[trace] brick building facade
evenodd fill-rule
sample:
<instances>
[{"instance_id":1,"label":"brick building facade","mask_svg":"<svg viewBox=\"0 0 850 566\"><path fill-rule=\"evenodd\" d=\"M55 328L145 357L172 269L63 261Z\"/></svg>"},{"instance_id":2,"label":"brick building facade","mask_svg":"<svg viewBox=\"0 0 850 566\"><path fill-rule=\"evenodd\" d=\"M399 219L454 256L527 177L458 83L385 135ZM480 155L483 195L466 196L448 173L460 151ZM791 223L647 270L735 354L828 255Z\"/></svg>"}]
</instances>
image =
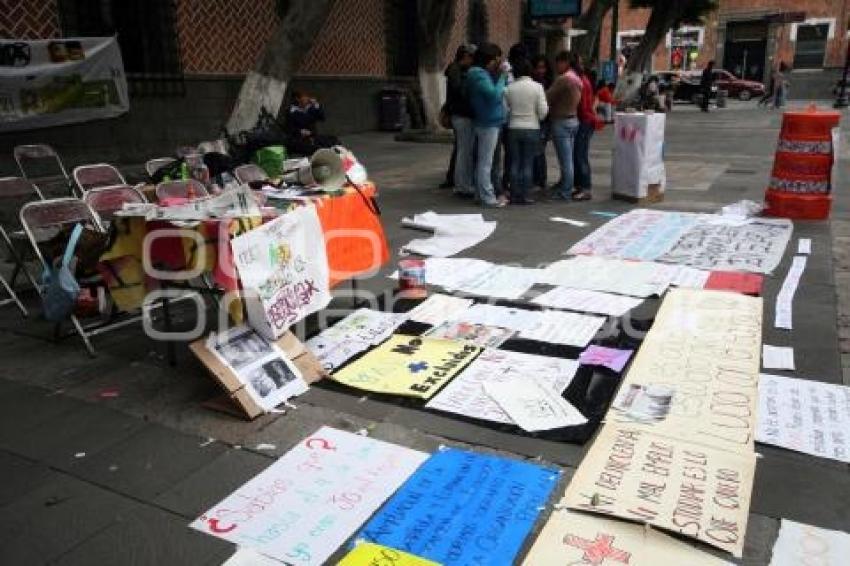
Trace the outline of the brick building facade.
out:
<instances>
[{"instance_id":1,"label":"brick building facade","mask_svg":"<svg viewBox=\"0 0 850 566\"><path fill-rule=\"evenodd\" d=\"M700 69L712 58L720 66L740 76L761 81L766 79L772 66L782 60L794 69L793 75L802 82L816 78L818 73L825 71L831 77L844 65L848 39L848 19L850 15L850 0L719 0L719 9L707 15L702 25L686 26L668 34L666 39L654 53L651 70L684 69ZM628 8L629 0L621 0L616 42L619 50L635 44L640 40L649 17L649 10ZM604 22L600 43L600 53L602 60L610 57L611 13ZM782 14L795 15L784 19L803 20L783 23Z\"/></svg>"}]
</instances>

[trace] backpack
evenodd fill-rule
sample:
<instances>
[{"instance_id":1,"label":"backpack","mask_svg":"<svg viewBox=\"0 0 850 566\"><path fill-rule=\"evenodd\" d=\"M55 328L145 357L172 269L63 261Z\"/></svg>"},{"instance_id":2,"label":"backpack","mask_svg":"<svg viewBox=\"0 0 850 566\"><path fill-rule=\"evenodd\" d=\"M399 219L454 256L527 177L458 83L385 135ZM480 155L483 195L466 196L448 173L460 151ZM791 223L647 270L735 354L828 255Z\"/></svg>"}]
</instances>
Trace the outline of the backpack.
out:
<instances>
[{"instance_id":1,"label":"backpack","mask_svg":"<svg viewBox=\"0 0 850 566\"><path fill-rule=\"evenodd\" d=\"M42 297L43 313L46 320L53 322L59 322L65 320L72 314L80 292L80 287L70 268L70 263L83 230L82 224L77 223L72 232L59 265L52 265L50 269L45 269L42 278L44 292Z\"/></svg>"}]
</instances>

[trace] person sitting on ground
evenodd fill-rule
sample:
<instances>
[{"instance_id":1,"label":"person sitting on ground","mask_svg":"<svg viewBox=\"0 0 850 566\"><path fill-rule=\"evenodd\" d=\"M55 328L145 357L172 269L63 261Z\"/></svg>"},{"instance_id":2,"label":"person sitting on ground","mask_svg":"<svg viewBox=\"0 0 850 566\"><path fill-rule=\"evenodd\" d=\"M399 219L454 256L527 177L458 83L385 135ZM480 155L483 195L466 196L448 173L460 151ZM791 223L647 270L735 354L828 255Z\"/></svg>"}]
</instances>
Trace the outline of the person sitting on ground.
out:
<instances>
[{"instance_id":1,"label":"person sitting on ground","mask_svg":"<svg viewBox=\"0 0 850 566\"><path fill-rule=\"evenodd\" d=\"M292 102L287 113L286 126L287 140L286 147L289 155L311 156L319 149L340 145L340 141L334 136L318 135L317 123L325 120L324 110L316 99L301 90L294 90L292 96Z\"/></svg>"}]
</instances>

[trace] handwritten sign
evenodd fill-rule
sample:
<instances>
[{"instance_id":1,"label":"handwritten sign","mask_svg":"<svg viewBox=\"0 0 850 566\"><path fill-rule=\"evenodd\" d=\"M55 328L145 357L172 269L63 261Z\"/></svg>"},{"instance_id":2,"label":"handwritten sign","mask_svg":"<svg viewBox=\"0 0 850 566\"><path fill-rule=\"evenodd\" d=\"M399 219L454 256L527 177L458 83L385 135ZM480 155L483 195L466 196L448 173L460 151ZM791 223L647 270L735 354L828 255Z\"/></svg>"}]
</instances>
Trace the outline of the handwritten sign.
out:
<instances>
[{"instance_id":1,"label":"handwritten sign","mask_svg":"<svg viewBox=\"0 0 850 566\"><path fill-rule=\"evenodd\" d=\"M314 565L322 564L427 458L428 454L328 427L323 427L304 440L273 464L193 522L190 527L242 546L250 547L264 554L291 564Z\"/></svg>"},{"instance_id":2,"label":"handwritten sign","mask_svg":"<svg viewBox=\"0 0 850 566\"><path fill-rule=\"evenodd\" d=\"M639 306L643 301L639 299L595 291L560 287L556 287L534 298L532 302L546 307L601 314L611 316L622 316L627 312Z\"/></svg>"},{"instance_id":3,"label":"handwritten sign","mask_svg":"<svg viewBox=\"0 0 850 566\"><path fill-rule=\"evenodd\" d=\"M426 408L449 412L477 419L506 424L515 424L505 411L484 391L483 385L501 383L516 378L524 378L536 376L555 392L561 394L572 381L579 364L573 360L501 350L490 349L485 351L426 404Z\"/></svg>"},{"instance_id":4,"label":"handwritten sign","mask_svg":"<svg viewBox=\"0 0 850 566\"><path fill-rule=\"evenodd\" d=\"M641 566L683 566L687 565L714 566L729 566L728 562L716 558L655 530L629 522L559 509L554 511L523 562L523 566L564 565L613 566L618 565Z\"/></svg>"},{"instance_id":5,"label":"handwritten sign","mask_svg":"<svg viewBox=\"0 0 850 566\"><path fill-rule=\"evenodd\" d=\"M359 544L338 563L337 566L440 566L438 563L418 557L408 553L377 544L363 542Z\"/></svg>"},{"instance_id":6,"label":"handwritten sign","mask_svg":"<svg viewBox=\"0 0 850 566\"><path fill-rule=\"evenodd\" d=\"M568 508L611 515L646 523L698 539L740 557L743 549L756 458L754 453L739 454L654 434L644 427L609 423L605 425L568 486L563 501Z\"/></svg>"},{"instance_id":7,"label":"handwritten sign","mask_svg":"<svg viewBox=\"0 0 850 566\"><path fill-rule=\"evenodd\" d=\"M474 564L511 564L559 479L559 470L516 460L455 449L446 449L433 454L365 526L357 537L412 553L448 566Z\"/></svg>"},{"instance_id":8,"label":"handwritten sign","mask_svg":"<svg viewBox=\"0 0 850 566\"><path fill-rule=\"evenodd\" d=\"M788 219L759 219L739 225L715 222L701 222L690 228L672 249L657 259L662 262L681 264L703 269L714 270L745 271L755 273L770 273L779 265L793 230L793 224Z\"/></svg>"},{"instance_id":9,"label":"handwritten sign","mask_svg":"<svg viewBox=\"0 0 850 566\"><path fill-rule=\"evenodd\" d=\"M612 348L600 346L591 345L580 354L579 361L582 365L592 365L606 367L618 373L622 371L633 353L633 350Z\"/></svg>"},{"instance_id":10,"label":"handwritten sign","mask_svg":"<svg viewBox=\"0 0 850 566\"><path fill-rule=\"evenodd\" d=\"M235 264L246 293L245 300L248 318L252 327L269 339L277 339L294 323L327 306L331 299L329 287L329 271L324 240L315 207L305 206L296 209L233 239L231 243Z\"/></svg>"},{"instance_id":11,"label":"handwritten sign","mask_svg":"<svg viewBox=\"0 0 850 566\"><path fill-rule=\"evenodd\" d=\"M784 519L781 519L779 533L773 551L770 566L799 566L803 565L824 566L836 566L845 564L850 553L850 534L839 531L825 529Z\"/></svg>"},{"instance_id":12,"label":"handwritten sign","mask_svg":"<svg viewBox=\"0 0 850 566\"><path fill-rule=\"evenodd\" d=\"M557 311L542 311L537 325L532 328L519 332L519 338L557 344L579 347L584 347L593 339L604 324L606 319L604 317Z\"/></svg>"},{"instance_id":13,"label":"handwritten sign","mask_svg":"<svg viewBox=\"0 0 850 566\"><path fill-rule=\"evenodd\" d=\"M457 315L466 310L473 304L472 300L437 293L432 295L409 312L407 314L408 318L413 321L434 326L436 326L448 320L452 319Z\"/></svg>"},{"instance_id":14,"label":"handwritten sign","mask_svg":"<svg viewBox=\"0 0 850 566\"><path fill-rule=\"evenodd\" d=\"M527 376L523 378L515 378L499 383L484 383L484 390L508 415L519 427L528 432L533 432L581 425L587 422L586 418L557 392L538 380L537 376Z\"/></svg>"},{"instance_id":15,"label":"handwritten sign","mask_svg":"<svg viewBox=\"0 0 850 566\"><path fill-rule=\"evenodd\" d=\"M516 333L509 329L459 321L447 321L425 333L429 337L464 342L482 347L497 348L512 337Z\"/></svg>"},{"instance_id":16,"label":"handwritten sign","mask_svg":"<svg viewBox=\"0 0 850 566\"><path fill-rule=\"evenodd\" d=\"M416 397L424 399L429 399L467 365L482 349L469 344L434 338L398 335L393 335L390 339L365 355L332 375L333 379L348 386L368 391Z\"/></svg>"},{"instance_id":17,"label":"handwritten sign","mask_svg":"<svg viewBox=\"0 0 850 566\"><path fill-rule=\"evenodd\" d=\"M686 439L692 442L737 452L751 452L753 448L761 342L762 299L728 292L682 289L669 291L620 388L627 389L633 386L660 386L673 392L670 408L665 418L648 424L654 432ZM633 422L624 413L610 411L607 418L612 421Z\"/></svg>"},{"instance_id":18,"label":"handwritten sign","mask_svg":"<svg viewBox=\"0 0 850 566\"><path fill-rule=\"evenodd\" d=\"M850 388L845 386L766 374L760 374L758 423L755 441L774 445L812 455L850 463Z\"/></svg>"},{"instance_id":19,"label":"handwritten sign","mask_svg":"<svg viewBox=\"0 0 850 566\"><path fill-rule=\"evenodd\" d=\"M663 211L643 209L636 209L611 220L571 247L567 253L574 255L591 255L640 260L654 260L669 251L688 230L699 222L701 215L689 213Z\"/></svg>"},{"instance_id":20,"label":"handwritten sign","mask_svg":"<svg viewBox=\"0 0 850 566\"><path fill-rule=\"evenodd\" d=\"M540 271L539 282L561 287L604 292L643 298L655 295L662 295L676 274L670 266L654 262L640 262L592 256L580 256L555 262Z\"/></svg>"}]
</instances>

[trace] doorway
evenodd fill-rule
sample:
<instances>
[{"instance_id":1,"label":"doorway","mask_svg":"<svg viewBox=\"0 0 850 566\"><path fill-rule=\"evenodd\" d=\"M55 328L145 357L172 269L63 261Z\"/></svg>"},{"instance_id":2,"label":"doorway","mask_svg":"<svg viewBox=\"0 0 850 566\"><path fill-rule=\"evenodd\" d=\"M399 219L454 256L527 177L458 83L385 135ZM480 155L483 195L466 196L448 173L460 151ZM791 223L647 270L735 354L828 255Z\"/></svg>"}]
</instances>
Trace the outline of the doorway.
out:
<instances>
[{"instance_id":1,"label":"doorway","mask_svg":"<svg viewBox=\"0 0 850 566\"><path fill-rule=\"evenodd\" d=\"M765 62L767 46L768 24L763 21L743 21L739 22L729 22L726 26L726 40L724 45L723 68L738 77L743 79L764 82L765 76Z\"/></svg>"}]
</instances>

